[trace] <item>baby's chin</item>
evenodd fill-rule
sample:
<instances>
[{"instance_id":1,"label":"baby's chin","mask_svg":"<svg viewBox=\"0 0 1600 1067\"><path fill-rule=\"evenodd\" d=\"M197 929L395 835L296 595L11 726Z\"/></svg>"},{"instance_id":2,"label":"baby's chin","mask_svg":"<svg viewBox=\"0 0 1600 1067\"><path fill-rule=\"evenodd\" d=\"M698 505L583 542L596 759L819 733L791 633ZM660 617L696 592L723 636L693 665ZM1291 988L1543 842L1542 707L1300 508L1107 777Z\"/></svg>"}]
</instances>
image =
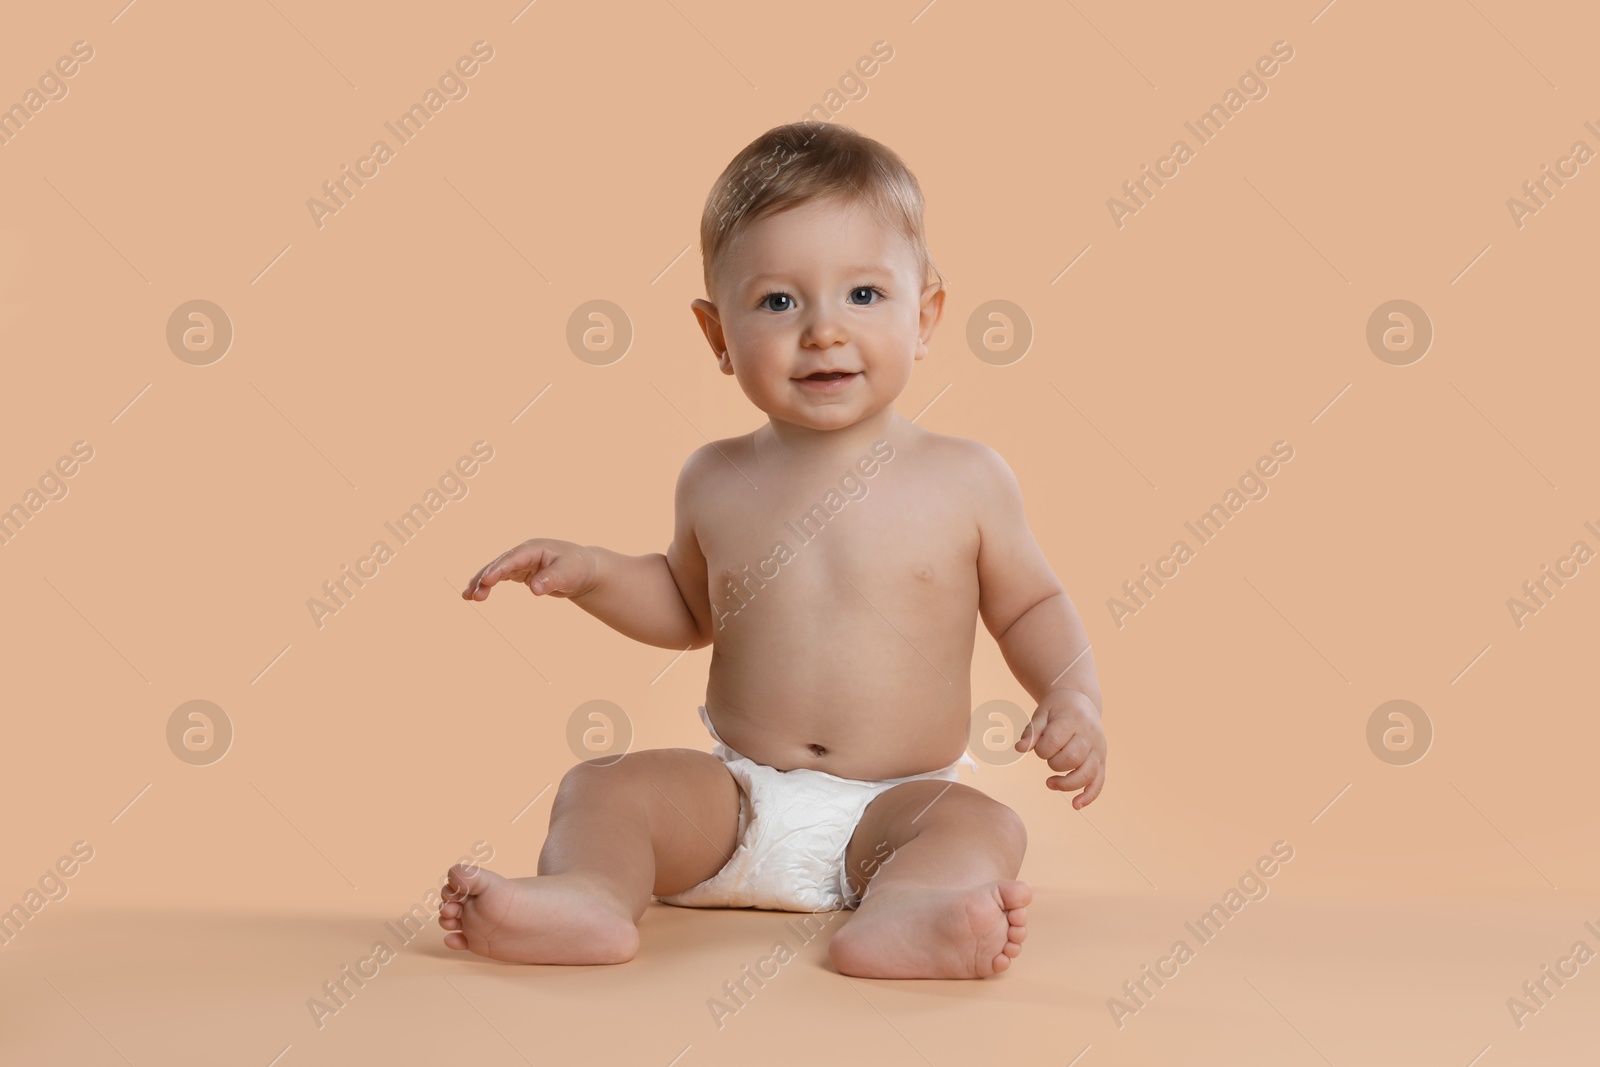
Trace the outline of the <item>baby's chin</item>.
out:
<instances>
[{"instance_id":1,"label":"baby's chin","mask_svg":"<svg viewBox=\"0 0 1600 1067\"><path fill-rule=\"evenodd\" d=\"M848 429L881 414L890 402L866 404L769 405L761 408L770 418L807 429L819 431L832 431Z\"/></svg>"}]
</instances>

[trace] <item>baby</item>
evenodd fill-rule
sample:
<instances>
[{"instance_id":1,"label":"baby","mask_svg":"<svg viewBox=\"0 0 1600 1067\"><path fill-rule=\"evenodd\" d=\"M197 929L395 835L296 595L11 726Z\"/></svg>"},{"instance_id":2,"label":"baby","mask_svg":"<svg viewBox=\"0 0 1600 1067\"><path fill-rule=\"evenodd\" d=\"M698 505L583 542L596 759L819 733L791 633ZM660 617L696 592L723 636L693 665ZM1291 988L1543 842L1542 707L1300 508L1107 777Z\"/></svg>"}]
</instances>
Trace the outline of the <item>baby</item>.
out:
<instances>
[{"instance_id":1,"label":"baby","mask_svg":"<svg viewBox=\"0 0 1600 1067\"><path fill-rule=\"evenodd\" d=\"M700 231L707 298L690 305L720 367L769 419L749 434L708 444L687 457L676 486L674 535L666 552L637 556L540 537L515 546L478 571L461 595L480 602L503 580L524 584L537 596L565 597L629 638L672 650L713 646L702 720L715 743L711 752L661 748L577 764L560 782L536 876L512 879L473 866L452 866L439 914L447 945L501 960L558 964L622 963L641 943L637 925L653 895L669 905L856 912L828 944L840 973L877 978L984 978L1006 969L1022 949L1031 887L1017 879L1027 835L1016 811L957 780L971 725L970 667L979 616L1038 708L1014 746L1048 762L1047 788L1073 792L1079 809L1101 793L1107 759L1099 689L1083 623L1027 527L1017 479L989 446L921 429L893 409L940 318L946 293L927 253L920 186L895 152L842 126L806 122L772 129L737 154L707 199Z\"/></svg>"}]
</instances>

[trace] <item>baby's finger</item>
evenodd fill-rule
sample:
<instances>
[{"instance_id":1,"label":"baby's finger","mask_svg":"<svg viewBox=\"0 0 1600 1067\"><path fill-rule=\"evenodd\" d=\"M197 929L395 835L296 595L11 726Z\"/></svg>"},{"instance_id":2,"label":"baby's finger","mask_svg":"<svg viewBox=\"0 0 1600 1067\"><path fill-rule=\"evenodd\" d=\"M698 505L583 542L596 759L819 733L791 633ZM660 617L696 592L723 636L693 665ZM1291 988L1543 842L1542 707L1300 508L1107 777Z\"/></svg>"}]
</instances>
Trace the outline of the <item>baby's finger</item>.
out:
<instances>
[{"instance_id":1,"label":"baby's finger","mask_svg":"<svg viewBox=\"0 0 1600 1067\"><path fill-rule=\"evenodd\" d=\"M485 567L481 581L486 586L490 586L508 578L512 578L538 557L537 551L524 544L503 552Z\"/></svg>"},{"instance_id":2,"label":"baby's finger","mask_svg":"<svg viewBox=\"0 0 1600 1067\"><path fill-rule=\"evenodd\" d=\"M480 583L485 590L484 597L489 587L503 581L513 581L524 584L536 593L542 591L534 588L533 579L544 569L559 562L560 557L545 547L525 543L505 553L487 568Z\"/></svg>"},{"instance_id":3,"label":"baby's finger","mask_svg":"<svg viewBox=\"0 0 1600 1067\"><path fill-rule=\"evenodd\" d=\"M445 900L456 901L464 900L470 894L471 886L463 868L455 864L447 873L447 883L442 894Z\"/></svg>"},{"instance_id":4,"label":"baby's finger","mask_svg":"<svg viewBox=\"0 0 1600 1067\"><path fill-rule=\"evenodd\" d=\"M546 560L545 564L531 574L527 579L528 588L536 595L546 595L559 594L565 590L571 581L571 568L565 564L564 558L558 557L552 560Z\"/></svg>"},{"instance_id":5,"label":"baby's finger","mask_svg":"<svg viewBox=\"0 0 1600 1067\"><path fill-rule=\"evenodd\" d=\"M1073 799L1073 805L1075 809L1080 810L1095 800L1103 789L1105 778L1105 769L1103 764L1097 768L1098 772L1093 782L1078 796Z\"/></svg>"},{"instance_id":6,"label":"baby's finger","mask_svg":"<svg viewBox=\"0 0 1600 1067\"><path fill-rule=\"evenodd\" d=\"M1064 716L1058 714L1045 725L1033 750L1042 757L1048 759L1056 754L1071 739L1074 729Z\"/></svg>"},{"instance_id":7,"label":"baby's finger","mask_svg":"<svg viewBox=\"0 0 1600 1067\"><path fill-rule=\"evenodd\" d=\"M463 599L474 600L483 599L477 596L480 589L480 584L488 569L487 564L470 579L461 595ZM486 587L483 591L486 598L487 594Z\"/></svg>"},{"instance_id":8,"label":"baby's finger","mask_svg":"<svg viewBox=\"0 0 1600 1067\"><path fill-rule=\"evenodd\" d=\"M1055 771L1069 771L1083 764L1092 750L1092 746L1088 739L1081 734L1075 734L1052 755L1046 758L1048 765Z\"/></svg>"},{"instance_id":9,"label":"baby's finger","mask_svg":"<svg viewBox=\"0 0 1600 1067\"><path fill-rule=\"evenodd\" d=\"M512 550L501 554L478 571L469 583L463 597L467 599L482 600L487 598L489 590L504 577L503 571L497 570L498 565L516 550Z\"/></svg>"},{"instance_id":10,"label":"baby's finger","mask_svg":"<svg viewBox=\"0 0 1600 1067\"><path fill-rule=\"evenodd\" d=\"M1086 762L1065 775L1051 776L1046 783L1050 788L1069 792L1082 789L1093 781L1097 772L1098 760L1092 756Z\"/></svg>"},{"instance_id":11,"label":"baby's finger","mask_svg":"<svg viewBox=\"0 0 1600 1067\"><path fill-rule=\"evenodd\" d=\"M1034 714L1030 722L1023 730L1014 748L1020 752L1027 752L1034 748L1038 739L1045 729L1048 721L1048 712L1043 708L1039 708Z\"/></svg>"}]
</instances>

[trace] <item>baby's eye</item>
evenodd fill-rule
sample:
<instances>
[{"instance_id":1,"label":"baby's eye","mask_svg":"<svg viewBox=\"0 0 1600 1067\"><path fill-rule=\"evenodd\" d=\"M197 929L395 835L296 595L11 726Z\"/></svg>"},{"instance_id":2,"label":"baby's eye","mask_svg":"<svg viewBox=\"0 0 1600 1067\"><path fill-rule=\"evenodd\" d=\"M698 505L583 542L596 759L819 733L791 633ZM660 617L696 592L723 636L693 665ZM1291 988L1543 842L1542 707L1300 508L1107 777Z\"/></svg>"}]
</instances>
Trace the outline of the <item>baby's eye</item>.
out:
<instances>
[{"instance_id":1,"label":"baby's eye","mask_svg":"<svg viewBox=\"0 0 1600 1067\"><path fill-rule=\"evenodd\" d=\"M777 311L786 311L792 309L793 303L792 297L782 292L771 292L762 298L759 306L768 310ZM771 306L770 301L774 300L787 301L787 306Z\"/></svg>"},{"instance_id":2,"label":"baby's eye","mask_svg":"<svg viewBox=\"0 0 1600 1067\"><path fill-rule=\"evenodd\" d=\"M886 294L881 289L875 286L862 286L851 291L852 303L863 304L870 304L873 294L882 297ZM854 298L861 294L866 294L865 299L857 302Z\"/></svg>"}]
</instances>

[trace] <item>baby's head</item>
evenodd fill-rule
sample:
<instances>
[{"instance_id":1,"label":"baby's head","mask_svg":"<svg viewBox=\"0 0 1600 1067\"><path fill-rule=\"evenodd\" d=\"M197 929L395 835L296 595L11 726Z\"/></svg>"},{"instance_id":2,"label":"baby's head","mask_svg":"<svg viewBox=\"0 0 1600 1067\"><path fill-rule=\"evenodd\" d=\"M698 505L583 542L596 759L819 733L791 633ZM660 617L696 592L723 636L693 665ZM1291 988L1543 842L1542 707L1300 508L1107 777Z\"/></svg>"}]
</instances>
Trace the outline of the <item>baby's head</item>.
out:
<instances>
[{"instance_id":1,"label":"baby's head","mask_svg":"<svg viewBox=\"0 0 1600 1067\"><path fill-rule=\"evenodd\" d=\"M840 429L882 412L905 387L914 361L923 358L943 306L944 288L927 252L921 188L894 151L847 128L827 123L805 122L772 128L741 151L715 182L702 216L701 239L707 298L691 304L724 373L735 375L746 395L773 419L814 429Z\"/></svg>"}]
</instances>

